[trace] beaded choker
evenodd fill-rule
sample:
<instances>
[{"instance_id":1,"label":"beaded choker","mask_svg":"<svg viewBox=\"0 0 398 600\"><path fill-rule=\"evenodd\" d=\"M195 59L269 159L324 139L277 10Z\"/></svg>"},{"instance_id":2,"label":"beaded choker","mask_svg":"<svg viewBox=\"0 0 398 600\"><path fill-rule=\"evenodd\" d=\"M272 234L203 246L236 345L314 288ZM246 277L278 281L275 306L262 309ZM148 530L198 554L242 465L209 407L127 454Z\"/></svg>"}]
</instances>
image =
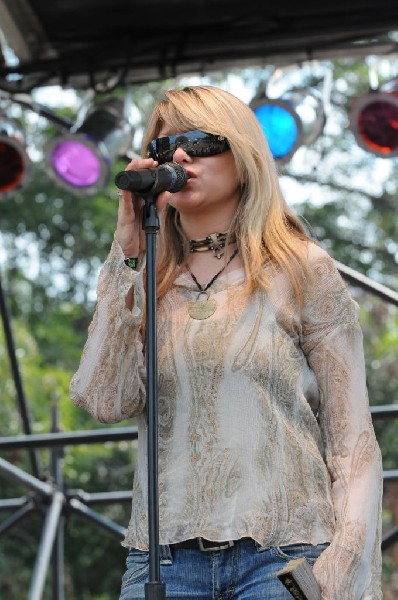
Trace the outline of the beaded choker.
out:
<instances>
[{"instance_id":1,"label":"beaded choker","mask_svg":"<svg viewBox=\"0 0 398 600\"><path fill-rule=\"evenodd\" d=\"M189 246L191 252L196 252L213 251L213 255L219 259L224 255L224 250L225 246L227 237L227 232L223 232L221 233L213 233L206 237L201 238L194 240L189 240ZM230 243L234 243L236 240L234 236L230 239Z\"/></svg>"}]
</instances>

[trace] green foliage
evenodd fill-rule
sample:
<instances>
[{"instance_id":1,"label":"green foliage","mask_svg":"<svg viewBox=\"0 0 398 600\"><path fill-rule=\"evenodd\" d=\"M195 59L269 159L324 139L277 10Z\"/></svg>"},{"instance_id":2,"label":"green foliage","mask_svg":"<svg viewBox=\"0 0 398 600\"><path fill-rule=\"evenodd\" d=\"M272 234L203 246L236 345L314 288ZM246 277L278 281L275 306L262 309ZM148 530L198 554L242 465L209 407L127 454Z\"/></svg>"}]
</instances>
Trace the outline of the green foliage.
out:
<instances>
[{"instance_id":1,"label":"green foliage","mask_svg":"<svg viewBox=\"0 0 398 600\"><path fill-rule=\"evenodd\" d=\"M73 305L62 305L46 315L46 322L37 320L37 332L39 341L35 340L25 319L13 320L14 345L23 384L23 389L34 433L45 433L52 430L53 412L59 407L61 416L61 428L67 431L88 430L98 426L85 412L76 408L70 401L68 395L69 382L81 351L82 340L78 352L74 350L78 337L73 333ZM95 598L110 599L118 596L125 552L116 538L75 514L65 516L65 578L66 598L80 600ZM124 442L116 444L83 445L65 448L63 455L63 469L64 483L68 489L82 489L87 492L131 490L134 454L131 443ZM19 524L0 537L0 597L6 600L17 600L26 596L31 584L32 573L43 528L43 508L38 506ZM16 435L23 431L17 409L16 392L2 330L0 330L0 379L2 386L0 409L0 436ZM111 505L98 511L123 526L129 521L130 503L126 505ZM7 481L1 476L1 498L20 498L29 492L21 483ZM27 452L20 450L3 452L3 458L30 473L31 467ZM46 480L52 478L50 451L41 449L37 454L40 471ZM98 576L98 566L107 564L106 576L104 580ZM13 511L0 513L0 522L4 524ZM47 337L53 350L40 352L40 341L45 349ZM50 586L48 581L44 598L50 598Z\"/></svg>"}]
</instances>

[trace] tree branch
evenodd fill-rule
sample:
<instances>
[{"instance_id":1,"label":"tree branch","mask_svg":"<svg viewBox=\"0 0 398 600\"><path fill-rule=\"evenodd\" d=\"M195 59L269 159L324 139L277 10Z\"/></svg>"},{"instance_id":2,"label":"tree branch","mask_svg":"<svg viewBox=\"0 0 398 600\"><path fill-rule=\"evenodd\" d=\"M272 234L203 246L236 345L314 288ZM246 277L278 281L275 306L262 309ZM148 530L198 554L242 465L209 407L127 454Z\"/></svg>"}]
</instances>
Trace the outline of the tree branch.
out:
<instances>
[{"instance_id":1,"label":"tree branch","mask_svg":"<svg viewBox=\"0 0 398 600\"><path fill-rule=\"evenodd\" d=\"M332 190L351 194L360 194L366 197L371 201L374 208L381 210L397 210L397 202L395 197L385 192L381 195L377 196L360 189L342 185L332 181L322 181L312 175L284 172L282 176L287 177L299 182L316 184L320 186L325 186L331 188Z\"/></svg>"}]
</instances>

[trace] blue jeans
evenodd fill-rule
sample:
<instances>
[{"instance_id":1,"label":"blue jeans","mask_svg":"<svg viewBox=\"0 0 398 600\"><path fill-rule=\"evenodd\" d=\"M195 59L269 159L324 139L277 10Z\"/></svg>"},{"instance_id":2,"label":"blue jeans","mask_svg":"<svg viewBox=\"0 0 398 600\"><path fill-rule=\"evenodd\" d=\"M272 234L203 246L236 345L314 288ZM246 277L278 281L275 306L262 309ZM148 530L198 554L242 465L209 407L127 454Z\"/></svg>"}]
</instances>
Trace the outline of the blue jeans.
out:
<instances>
[{"instance_id":1,"label":"blue jeans","mask_svg":"<svg viewBox=\"0 0 398 600\"><path fill-rule=\"evenodd\" d=\"M322 544L317 546L305 545L295 545L280 547L262 548L249 538L237 541L234 546L223 550L204 552L198 549L174 549L168 546L160 546L160 579L165 584L167 600L290 600L293 598L276 576L277 571L283 568L293 558L306 557L311 566L329 544ZM144 585L148 580L149 566L149 552L131 549L126 560L127 569L123 577L120 600L141 600L145 598Z\"/></svg>"}]
</instances>

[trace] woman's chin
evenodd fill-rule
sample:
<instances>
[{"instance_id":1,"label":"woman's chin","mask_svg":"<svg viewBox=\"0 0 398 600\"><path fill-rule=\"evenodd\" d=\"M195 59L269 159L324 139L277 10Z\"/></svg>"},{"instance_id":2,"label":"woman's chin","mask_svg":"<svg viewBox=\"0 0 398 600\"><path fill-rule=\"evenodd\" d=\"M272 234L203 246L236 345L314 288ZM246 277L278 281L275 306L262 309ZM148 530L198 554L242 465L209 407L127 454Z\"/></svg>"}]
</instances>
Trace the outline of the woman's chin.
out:
<instances>
[{"instance_id":1,"label":"woman's chin","mask_svg":"<svg viewBox=\"0 0 398 600\"><path fill-rule=\"evenodd\" d=\"M188 213L200 211L205 209L206 205L202 199L198 198L196 194L189 193L189 192L184 190L177 193L169 200L169 204L181 213Z\"/></svg>"}]
</instances>

